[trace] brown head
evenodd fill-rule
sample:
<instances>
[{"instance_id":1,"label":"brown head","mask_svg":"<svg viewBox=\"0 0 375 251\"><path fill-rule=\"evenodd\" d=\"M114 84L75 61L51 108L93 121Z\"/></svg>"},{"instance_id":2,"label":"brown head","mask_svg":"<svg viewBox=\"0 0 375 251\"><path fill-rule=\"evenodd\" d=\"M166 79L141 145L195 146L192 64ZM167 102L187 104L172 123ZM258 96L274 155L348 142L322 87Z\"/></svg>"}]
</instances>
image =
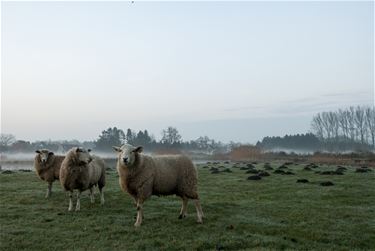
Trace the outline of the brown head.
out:
<instances>
[{"instance_id":1,"label":"brown head","mask_svg":"<svg viewBox=\"0 0 375 251\"><path fill-rule=\"evenodd\" d=\"M51 159L52 159L54 154L53 152L46 149L42 149L34 151L37 153L37 157L40 162L40 163L45 164Z\"/></svg>"},{"instance_id":2,"label":"brown head","mask_svg":"<svg viewBox=\"0 0 375 251\"><path fill-rule=\"evenodd\" d=\"M113 148L118 154L118 160L121 165L128 166L126 167L131 166L136 162L138 155L139 154L143 151L143 147L141 146L135 147L131 145L127 144L125 144L120 147L113 146Z\"/></svg>"},{"instance_id":3,"label":"brown head","mask_svg":"<svg viewBox=\"0 0 375 251\"><path fill-rule=\"evenodd\" d=\"M91 162L93 158L92 157L90 153L91 151L91 149L87 149L80 147L73 147L73 148L69 150L65 158L68 161L75 164L76 165L81 165L79 166L85 165Z\"/></svg>"}]
</instances>

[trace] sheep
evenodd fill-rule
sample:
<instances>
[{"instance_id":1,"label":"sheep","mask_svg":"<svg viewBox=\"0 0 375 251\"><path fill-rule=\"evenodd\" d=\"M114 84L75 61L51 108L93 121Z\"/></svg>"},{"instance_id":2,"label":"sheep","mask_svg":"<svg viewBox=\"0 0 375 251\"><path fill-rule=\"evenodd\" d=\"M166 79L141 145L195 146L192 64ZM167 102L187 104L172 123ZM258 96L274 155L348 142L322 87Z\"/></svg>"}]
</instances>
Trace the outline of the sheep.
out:
<instances>
[{"instance_id":1,"label":"sheep","mask_svg":"<svg viewBox=\"0 0 375 251\"><path fill-rule=\"evenodd\" d=\"M65 157L63 156L55 155L53 152L46 149L39 149L41 150L36 150L36 155L34 159L34 168L38 177L42 180L47 182L48 184L47 192L45 196L45 198L49 198L51 196L52 190L52 184L55 180L59 180L59 175L61 163L62 163Z\"/></svg>"},{"instance_id":2,"label":"sheep","mask_svg":"<svg viewBox=\"0 0 375 251\"><path fill-rule=\"evenodd\" d=\"M182 198L182 205L179 217L180 220L186 216L188 199L194 199L197 213L197 222L202 224L204 215L201 207L197 190L197 172L193 163L188 157L180 155L170 156L149 156L142 154L143 148L142 146L135 147L126 143L120 147L113 146L114 150L118 152L117 169L119 176L119 183L122 190L130 194L133 198L136 204L137 210L137 217L134 226L138 227L141 225L143 217L143 202L152 195L176 195Z\"/></svg>"},{"instance_id":3,"label":"sheep","mask_svg":"<svg viewBox=\"0 0 375 251\"><path fill-rule=\"evenodd\" d=\"M60 182L65 191L69 191L69 206L68 211L72 211L73 207L73 193L74 189L78 189L77 198L77 202L75 210L78 211L80 210L80 197L82 192L88 189L90 190L90 195L91 203L94 203L93 188L94 184L98 186L100 192L101 202L102 206L104 203L104 195L103 188L105 185L105 164L103 160L96 156L90 154L90 149L86 150L82 148L78 147L74 147L68 151L64 160L62 163L60 171Z\"/></svg>"}]
</instances>

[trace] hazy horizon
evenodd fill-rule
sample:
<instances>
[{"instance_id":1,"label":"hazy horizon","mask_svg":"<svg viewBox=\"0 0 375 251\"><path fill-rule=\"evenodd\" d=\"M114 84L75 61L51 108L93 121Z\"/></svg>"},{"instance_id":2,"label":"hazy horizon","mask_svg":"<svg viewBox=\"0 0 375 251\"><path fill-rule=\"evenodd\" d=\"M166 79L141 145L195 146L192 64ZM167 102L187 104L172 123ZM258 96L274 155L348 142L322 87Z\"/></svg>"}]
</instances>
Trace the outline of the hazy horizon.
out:
<instances>
[{"instance_id":1,"label":"hazy horizon","mask_svg":"<svg viewBox=\"0 0 375 251\"><path fill-rule=\"evenodd\" d=\"M169 126L177 127L185 141L207 135L215 140L254 143L266 136L278 136L309 132L312 116L319 112L359 105L374 105L374 2L366 2L134 2L3 2L1 13L2 70L1 85L1 132L14 134L18 140L95 140L102 130L115 126L124 130L130 128L137 131L146 129L158 139L162 130Z\"/></svg>"}]
</instances>

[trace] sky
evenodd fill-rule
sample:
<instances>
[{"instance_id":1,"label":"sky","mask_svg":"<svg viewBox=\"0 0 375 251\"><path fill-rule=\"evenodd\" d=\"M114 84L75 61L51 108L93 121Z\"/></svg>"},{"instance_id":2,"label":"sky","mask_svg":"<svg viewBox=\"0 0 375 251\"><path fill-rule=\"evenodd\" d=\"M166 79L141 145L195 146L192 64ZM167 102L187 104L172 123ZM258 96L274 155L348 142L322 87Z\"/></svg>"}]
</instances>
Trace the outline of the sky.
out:
<instances>
[{"instance_id":1,"label":"sky","mask_svg":"<svg viewBox=\"0 0 375 251\"><path fill-rule=\"evenodd\" d=\"M374 2L136 2L1 2L1 132L14 134L17 139L31 140L62 139L95 140L103 129L115 126L122 129L147 130L159 138L162 130L168 126L176 126L185 141L206 135L217 140L253 143L265 137L309 132L312 116L317 113L355 105L374 105Z\"/></svg>"}]
</instances>

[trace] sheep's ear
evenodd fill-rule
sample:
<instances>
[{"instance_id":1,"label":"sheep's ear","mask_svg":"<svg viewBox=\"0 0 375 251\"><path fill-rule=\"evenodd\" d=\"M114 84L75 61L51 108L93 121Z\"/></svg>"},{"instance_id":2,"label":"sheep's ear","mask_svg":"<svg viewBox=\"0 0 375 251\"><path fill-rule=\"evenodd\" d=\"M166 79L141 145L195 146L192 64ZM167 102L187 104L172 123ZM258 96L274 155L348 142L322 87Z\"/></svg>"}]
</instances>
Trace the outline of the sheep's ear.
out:
<instances>
[{"instance_id":1,"label":"sheep's ear","mask_svg":"<svg viewBox=\"0 0 375 251\"><path fill-rule=\"evenodd\" d=\"M121 148L116 146L112 146L113 149L118 152L121 152Z\"/></svg>"},{"instance_id":2,"label":"sheep's ear","mask_svg":"<svg viewBox=\"0 0 375 251\"><path fill-rule=\"evenodd\" d=\"M139 153L141 153L143 151L143 147L141 146L136 147L133 151Z\"/></svg>"},{"instance_id":3,"label":"sheep's ear","mask_svg":"<svg viewBox=\"0 0 375 251\"><path fill-rule=\"evenodd\" d=\"M90 152L93 150L89 149L86 151Z\"/></svg>"},{"instance_id":4,"label":"sheep's ear","mask_svg":"<svg viewBox=\"0 0 375 251\"><path fill-rule=\"evenodd\" d=\"M51 155L55 154L52 152L47 153L50 155Z\"/></svg>"},{"instance_id":5,"label":"sheep's ear","mask_svg":"<svg viewBox=\"0 0 375 251\"><path fill-rule=\"evenodd\" d=\"M41 153L40 150L36 150L35 152L39 154Z\"/></svg>"}]
</instances>

